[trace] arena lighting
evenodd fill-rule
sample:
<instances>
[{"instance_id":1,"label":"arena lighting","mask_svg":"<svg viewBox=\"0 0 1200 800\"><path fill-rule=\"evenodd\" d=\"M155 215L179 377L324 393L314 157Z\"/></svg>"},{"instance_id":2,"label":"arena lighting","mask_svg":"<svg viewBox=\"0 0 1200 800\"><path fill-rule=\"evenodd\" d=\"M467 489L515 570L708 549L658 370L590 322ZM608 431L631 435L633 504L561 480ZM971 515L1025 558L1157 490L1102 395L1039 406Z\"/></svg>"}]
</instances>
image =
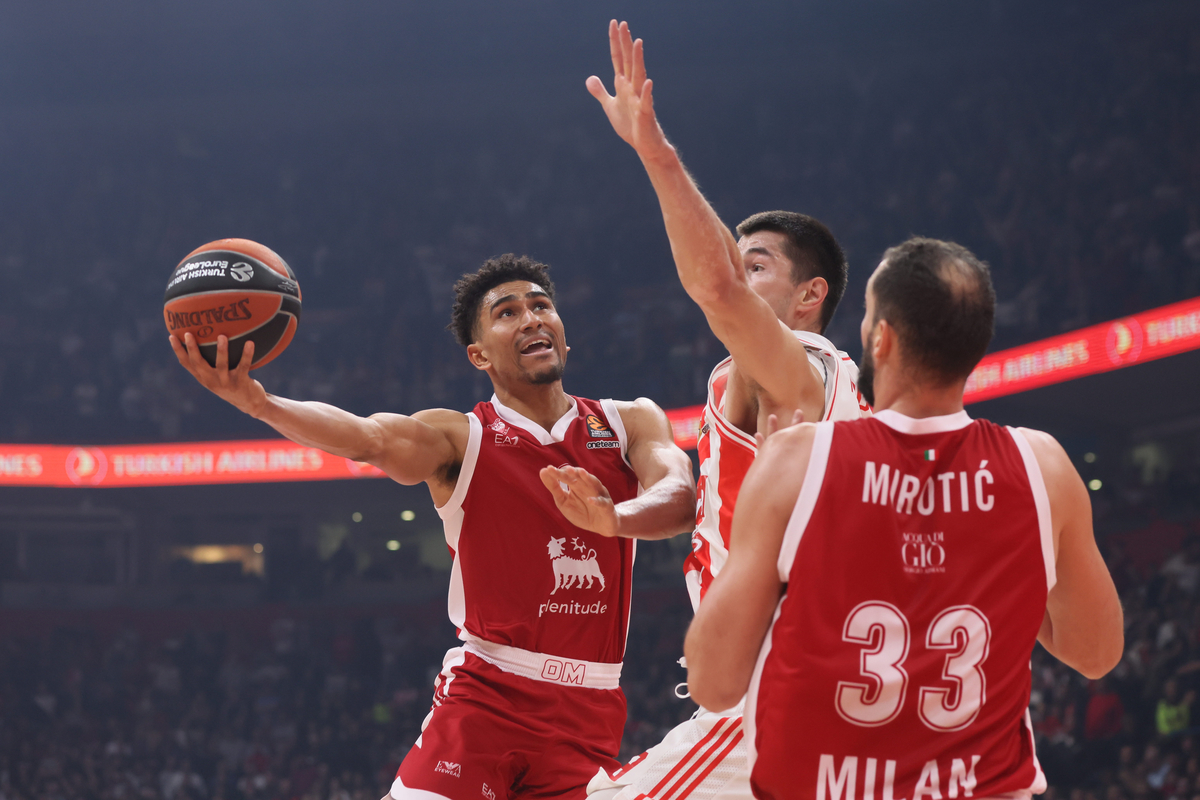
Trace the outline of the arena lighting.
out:
<instances>
[{"instance_id":1,"label":"arena lighting","mask_svg":"<svg viewBox=\"0 0 1200 800\"><path fill-rule=\"evenodd\" d=\"M0 445L0 486L117 487L299 481L383 477L383 472L374 467L278 439L143 445L79 446ZM1125 367L1200 348L1200 297L985 356L968 380L964 399L968 404ZM695 448L703 405L666 411L677 443L686 449Z\"/></svg>"}]
</instances>

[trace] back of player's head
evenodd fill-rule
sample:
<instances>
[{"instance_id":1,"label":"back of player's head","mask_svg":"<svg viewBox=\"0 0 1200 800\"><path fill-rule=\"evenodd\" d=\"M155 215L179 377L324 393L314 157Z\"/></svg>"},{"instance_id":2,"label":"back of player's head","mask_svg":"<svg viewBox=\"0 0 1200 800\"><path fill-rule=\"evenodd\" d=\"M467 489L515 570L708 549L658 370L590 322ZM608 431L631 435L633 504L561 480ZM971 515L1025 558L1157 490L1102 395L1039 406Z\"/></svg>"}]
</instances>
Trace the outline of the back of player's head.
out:
<instances>
[{"instance_id":1,"label":"back of player's head","mask_svg":"<svg viewBox=\"0 0 1200 800\"><path fill-rule=\"evenodd\" d=\"M519 256L509 253L487 260L476 272L464 274L454 285L455 301L452 308L451 321L447 327L454 335L459 344L466 346L476 341L478 337L478 322L480 305L487 292L499 285L512 281L528 281L541 287L553 303L555 294L554 285L549 276L549 267L526 256Z\"/></svg>"},{"instance_id":2,"label":"back of player's head","mask_svg":"<svg viewBox=\"0 0 1200 800\"><path fill-rule=\"evenodd\" d=\"M822 333L828 325L846 289L848 281L848 266L843 250L832 233L823 223L805 214L786 211L767 211L752 215L738 225L736 230L740 238L761 231L771 231L783 235L785 240L785 254L793 264L792 278L795 285L816 277L824 278L828 286L828 293L822 305L820 318Z\"/></svg>"},{"instance_id":3,"label":"back of player's head","mask_svg":"<svg viewBox=\"0 0 1200 800\"><path fill-rule=\"evenodd\" d=\"M936 383L948 383L966 378L984 355L993 335L995 296L988 265L959 244L933 239L915 237L887 250L883 257L884 266L876 272L873 281L875 320L884 319L895 329L907 359Z\"/></svg>"}]
</instances>

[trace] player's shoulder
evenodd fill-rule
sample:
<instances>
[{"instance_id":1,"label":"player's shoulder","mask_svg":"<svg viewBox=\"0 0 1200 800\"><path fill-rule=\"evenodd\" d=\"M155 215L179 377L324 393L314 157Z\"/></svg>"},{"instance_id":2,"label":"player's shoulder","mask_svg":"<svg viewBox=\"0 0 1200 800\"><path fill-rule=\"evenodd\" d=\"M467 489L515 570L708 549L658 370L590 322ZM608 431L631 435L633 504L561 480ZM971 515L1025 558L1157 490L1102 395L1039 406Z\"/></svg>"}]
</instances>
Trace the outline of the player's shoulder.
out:
<instances>
[{"instance_id":1,"label":"player's shoulder","mask_svg":"<svg viewBox=\"0 0 1200 800\"><path fill-rule=\"evenodd\" d=\"M469 422L468 415L460 411L442 408L420 410L412 414L410 418L450 434L469 430Z\"/></svg>"},{"instance_id":2,"label":"player's shoulder","mask_svg":"<svg viewBox=\"0 0 1200 800\"><path fill-rule=\"evenodd\" d=\"M632 400L614 400L612 401L617 410L624 416L627 413L656 415L661 414L665 416L665 413L660 406L648 397L638 397Z\"/></svg>"},{"instance_id":3,"label":"player's shoulder","mask_svg":"<svg viewBox=\"0 0 1200 800\"><path fill-rule=\"evenodd\" d=\"M652 400L646 397L639 397L632 400L612 400L613 404L620 416L622 424L631 440L647 433L653 434L658 436L670 434L670 425L665 411Z\"/></svg>"}]
</instances>

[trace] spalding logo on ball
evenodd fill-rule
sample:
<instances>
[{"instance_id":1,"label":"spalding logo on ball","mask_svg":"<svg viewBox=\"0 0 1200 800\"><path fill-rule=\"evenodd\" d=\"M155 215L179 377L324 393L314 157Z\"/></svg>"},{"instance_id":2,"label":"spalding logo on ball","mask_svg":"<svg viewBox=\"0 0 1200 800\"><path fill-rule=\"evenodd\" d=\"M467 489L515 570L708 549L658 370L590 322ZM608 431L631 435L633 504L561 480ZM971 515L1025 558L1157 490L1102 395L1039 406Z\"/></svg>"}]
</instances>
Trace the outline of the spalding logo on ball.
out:
<instances>
[{"instance_id":1,"label":"spalding logo on ball","mask_svg":"<svg viewBox=\"0 0 1200 800\"><path fill-rule=\"evenodd\" d=\"M217 337L224 334L229 340L229 369L236 367L240 361L246 340L255 344L251 369L261 367L282 353L293 338L301 312L301 293L293 271L281 257L263 245L245 239L221 239L202 246L186 256L173 272L164 296L164 317L168 330L182 341L185 333L192 333L198 342L201 354L210 365L216 366Z\"/></svg>"}]
</instances>

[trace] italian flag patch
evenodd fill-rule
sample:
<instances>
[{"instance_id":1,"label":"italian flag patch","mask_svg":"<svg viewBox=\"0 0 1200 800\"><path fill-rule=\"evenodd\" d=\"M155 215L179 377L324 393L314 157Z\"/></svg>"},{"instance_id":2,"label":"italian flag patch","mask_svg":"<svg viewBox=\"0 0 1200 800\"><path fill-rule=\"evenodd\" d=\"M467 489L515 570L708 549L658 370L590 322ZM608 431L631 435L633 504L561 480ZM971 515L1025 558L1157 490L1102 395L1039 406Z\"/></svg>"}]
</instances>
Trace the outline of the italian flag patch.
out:
<instances>
[{"instance_id":1,"label":"italian flag patch","mask_svg":"<svg viewBox=\"0 0 1200 800\"><path fill-rule=\"evenodd\" d=\"M936 460L936 453L934 449L928 449L924 451L924 459L931 462Z\"/></svg>"}]
</instances>

